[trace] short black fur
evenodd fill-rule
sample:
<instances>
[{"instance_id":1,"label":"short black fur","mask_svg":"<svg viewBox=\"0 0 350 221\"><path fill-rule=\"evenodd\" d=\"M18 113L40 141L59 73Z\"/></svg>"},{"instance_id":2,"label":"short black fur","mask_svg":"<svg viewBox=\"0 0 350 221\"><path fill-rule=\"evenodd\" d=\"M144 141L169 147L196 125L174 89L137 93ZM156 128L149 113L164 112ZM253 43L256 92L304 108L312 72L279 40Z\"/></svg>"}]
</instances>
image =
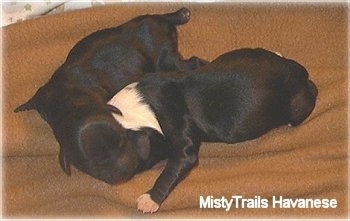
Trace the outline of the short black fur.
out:
<instances>
[{"instance_id":1,"label":"short black fur","mask_svg":"<svg viewBox=\"0 0 350 221\"><path fill-rule=\"evenodd\" d=\"M117 161L123 162L130 167L138 170L130 157L123 155L117 144L128 135L121 133L121 126L113 120L112 113L120 113L116 108L112 109L106 105L107 101L122 88L130 83L138 80L147 73L161 71L185 71L194 69L207 63L207 62L194 56L187 60L183 59L178 51L176 26L189 22L190 12L186 7L172 13L156 15L143 15L135 18L119 26L98 31L86 37L77 43L69 53L65 62L57 70L46 84L41 87L29 101L15 109L15 112L36 109L42 118L49 123L60 146L59 158L62 169L69 175L71 164L94 177L109 183L115 183L130 178L129 172L122 172L115 168L121 168ZM135 158L140 151L136 151L129 147L125 147ZM124 142L124 146L130 145Z\"/></svg>"},{"instance_id":2,"label":"short black fur","mask_svg":"<svg viewBox=\"0 0 350 221\"><path fill-rule=\"evenodd\" d=\"M157 204L161 204L172 190L189 172L197 164L199 147L202 142L214 142L235 143L257 138L274 128L287 124L295 126L304 121L314 109L317 95L317 89L314 83L308 79L308 73L304 67L292 60L278 56L275 53L259 49L241 49L232 51L222 55L207 65L196 70L187 72L183 78L173 78L168 74L159 73L148 76L138 82L137 89L145 101L152 109L156 115L163 132L167 144L154 147L161 151L167 150L169 154L166 166L152 188L148 192ZM150 139L155 139L151 135Z\"/></svg>"}]
</instances>

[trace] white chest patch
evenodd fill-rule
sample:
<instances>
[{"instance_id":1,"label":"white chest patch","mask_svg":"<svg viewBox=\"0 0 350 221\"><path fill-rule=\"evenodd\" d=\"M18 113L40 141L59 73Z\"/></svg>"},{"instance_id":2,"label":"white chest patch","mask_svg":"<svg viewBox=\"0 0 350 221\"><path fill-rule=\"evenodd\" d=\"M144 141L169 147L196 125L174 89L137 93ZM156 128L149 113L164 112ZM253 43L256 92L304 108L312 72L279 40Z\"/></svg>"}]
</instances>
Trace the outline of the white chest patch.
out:
<instances>
[{"instance_id":1,"label":"white chest patch","mask_svg":"<svg viewBox=\"0 0 350 221\"><path fill-rule=\"evenodd\" d=\"M160 133L163 134L162 130L156 117L154 113L151 109L149 105L144 102L142 96L136 88L137 83L132 83L125 87L114 96L114 97L107 103L114 106L122 112L122 116L114 113L113 114L114 117L124 128L134 130L139 130L140 128L147 127L154 129Z\"/></svg>"}]
</instances>

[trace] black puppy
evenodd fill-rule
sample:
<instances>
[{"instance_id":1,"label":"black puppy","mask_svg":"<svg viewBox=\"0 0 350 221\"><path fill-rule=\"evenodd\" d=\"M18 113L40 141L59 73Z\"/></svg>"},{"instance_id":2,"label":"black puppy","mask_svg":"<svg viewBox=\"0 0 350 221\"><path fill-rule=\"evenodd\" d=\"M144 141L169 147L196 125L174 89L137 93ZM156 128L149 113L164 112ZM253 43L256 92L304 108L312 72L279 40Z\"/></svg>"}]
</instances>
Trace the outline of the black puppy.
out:
<instances>
[{"instance_id":1,"label":"black puppy","mask_svg":"<svg viewBox=\"0 0 350 221\"><path fill-rule=\"evenodd\" d=\"M101 136L110 133L108 125L110 121L114 120L110 111L106 109L106 103L112 96L129 83L136 81L146 73L150 72L179 70L185 71L194 69L208 62L195 57L185 60L178 54L176 25L186 24L189 20L190 10L183 8L176 12L159 15L145 15L137 17L120 26L98 31L84 38L73 47L63 65L58 68L48 83L41 87L29 101L15 109L15 112L34 109L38 111L43 119L49 123L60 146L60 165L66 173L70 175L70 164L74 165L81 170L97 178L109 183L114 183L118 181L120 176L116 176L112 170L114 163L120 156L121 150L112 150L105 146L103 142L114 143L116 147L121 142L115 138L107 141L101 140ZM91 144L100 144L94 149L89 149ZM120 133L118 126L112 134Z\"/></svg>"},{"instance_id":2,"label":"black puppy","mask_svg":"<svg viewBox=\"0 0 350 221\"><path fill-rule=\"evenodd\" d=\"M115 148L119 150L115 171L121 172L126 180L138 171L148 168L161 159L168 158L167 164L152 189L138 199L138 209L145 213L157 211L160 205L172 190L188 173L197 164L199 147L202 142L215 142L236 143L256 138L281 125L288 124L295 126L303 122L310 114L314 108L317 94L317 89L313 82L308 79L308 73L304 67L292 60L285 58L263 49L239 49L222 55L209 64L191 72L183 73L184 77L175 78L160 74L149 75L143 79L124 88L109 101L109 105L113 105L117 110L114 115L117 122L109 122L110 134L103 134L102 142L110 144L110 148ZM112 133L117 124L123 128L117 135ZM119 140L119 147L111 146L116 144L111 139Z\"/></svg>"}]
</instances>

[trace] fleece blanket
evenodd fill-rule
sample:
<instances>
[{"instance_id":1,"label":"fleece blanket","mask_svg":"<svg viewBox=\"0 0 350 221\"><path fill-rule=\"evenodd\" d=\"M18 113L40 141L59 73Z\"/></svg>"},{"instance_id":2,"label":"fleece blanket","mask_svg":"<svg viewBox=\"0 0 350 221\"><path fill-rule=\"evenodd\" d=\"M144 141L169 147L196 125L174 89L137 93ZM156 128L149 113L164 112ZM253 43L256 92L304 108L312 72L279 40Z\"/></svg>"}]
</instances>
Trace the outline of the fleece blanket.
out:
<instances>
[{"instance_id":1,"label":"fleece blanket","mask_svg":"<svg viewBox=\"0 0 350 221\"><path fill-rule=\"evenodd\" d=\"M57 0L53 1L47 0L38 0L34 1L4 1L2 4L2 25L4 26L12 24L26 20L38 17L49 14L61 13L67 11L80 9L99 6L106 4L108 0L73 1L69 0Z\"/></svg>"},{"instance_id":2,"label":"fleece blanket","mask_svg":"<svg viewBox=\"0 0 350 221\"><path fill-rule=\"evenodd\" d=\"M129 4L106 6L44 17L3 27L3 157L3 217L8 218L346 218L348 213L347 190L347 47L347 8L345 4L222 4L169 3L159 4ZM96 30L119 25L138 15L150 13L164 13L174 11L184 6L193 11L189 23L178 28L179 50L185 58L195 55L211 61L224 52L243 47L260 47L279 52L286 57L294 59L305 66L319 90L316 107L308 119L298 127L280 127L255 140L234 144L206 143L201 146L199 165L175 189L162 205L158 213L145 215L136 211L136 198L151 187L163 168L158 167L139 174L126 183L113 186L94 179L74 168L70 177L64 174L58 164L58 145L50 128L35 111L13 114L14 108L32 96L40 86L46 83L55 70L63 63L68 52L77 41ZM232 201L231 207L227 207L223 200ZM307 199L311 200L313 204L302 205Z\"/></svg>"}]
</instances>

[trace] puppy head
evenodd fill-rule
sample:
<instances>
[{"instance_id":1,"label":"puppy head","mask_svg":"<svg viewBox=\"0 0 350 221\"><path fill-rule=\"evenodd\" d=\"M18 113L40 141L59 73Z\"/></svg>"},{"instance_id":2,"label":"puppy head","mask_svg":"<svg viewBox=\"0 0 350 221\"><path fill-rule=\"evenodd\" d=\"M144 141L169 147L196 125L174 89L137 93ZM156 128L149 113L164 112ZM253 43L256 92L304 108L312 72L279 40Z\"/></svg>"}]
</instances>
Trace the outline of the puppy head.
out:
<instances>
[{"instance_id":1,"label":"puppy head","mask_svg":"<svg viewBox=\"0 0 350 221\"><path fill-rule=\"evenodd\" d=\"M59 157L61 167L67 175L70 175L70 166L72 165L95 178L110 184L120 183L129 180L133 175L137 173L142 163L148 159L151 147L149 137L145 131L136 131L124 128L116 119L114 115L122 116L120 110L114 106L107 104L96 106L84 106L84 108L76 111L76 114L72 114L70 119L68 118L62 122L62 127L56 135L61 147Z\"/></svg>"},{"instance_id":2,"label":"puppy head","mask_svg":"<svg viewBox=\"0 0 350 221\"><path fill-rule=\"evenodd\" d=\"M95 178L110 184L113 184L129 180L135 174L140 161L140 156L135 148L133 143L128 136L128 132L116 121L112 115L109 107L104 109L85 111L80 111L80 118L76 125L72 125L74 129L60 137L61 147L59 158L62 169L70 176L70 166L71 164L80 170L90 175ZM117 108L113 108L114 113Z\"/></svg>"},{"instance_id":3,"label":"puppy head","mask_svg":"<svg viewBox=\"0 0 350 221\"><path fill-rule=\"evenodd\" d=\"M80 170L98 179L112 184L130 179L135 173L140 159L139 154L128 137L127 130L122 127L115 119L112 115L112 112L121 116L121 112L116 108L112 106L106 105L106 94L102 89L95 87L72 87L65 85L48 83L39 89L35 95L26 103L16 108L15 112L34 109L38 111L43 119L49 123L60 146L59 160L62 168L66 174L71 175L70 167L73 165Z\"/></svg>"},{"instance_id":4,"label":"puppy head","mask_svg":"<svg viewBox=\"0 0 350 221\"><path fill-rule=\"evenodd\" d=\"M69 115L72 119L66 118L57 134L57 140L61 141L60 162L62 168L69 176L70 172L70 163L82 171L98 179L106 182L112 184L128 180L143 167L143 163L148 160L151 148L149 134L150 130L163 134L154 114L150 108L144 101L136 88L137 82L129 85L117 93L107 104L87 105L77 108L76 113ZM67 125L73 128L71 131L67 131ZM75 122L73 126L71 122Z\"/></svg>"},{"instance_id":5,"label":"puppy head","mask_svg":"<svg viewBox=\"0 0 350 221\"><path fill-rule=\"evenodd\" d=\"M300 124L310 115L314 108L316 103L316 99L318 94L318 91L316 86L312 81L308 79L309 75L305 68L299 64L295 62L290 60L289 63L291 72L289 74L286 83L286 88L291 96L289 106L288 121L292 126L296 126Z\"/></svg>"},{"instance_id":6,"label":"puppy head","mask_svg":"<svg viewBox=\"0 0 350 221\"><path fill-rule=\"evenodd\" d=\"M314 108L316 103L316 99L318 92L316 85L310 80L307 80L306 84L301 88L298 91L291 99L290 104L289 122L292 126L296 126L300 124L310 115Z\"/></svg>"}]
</instances>

